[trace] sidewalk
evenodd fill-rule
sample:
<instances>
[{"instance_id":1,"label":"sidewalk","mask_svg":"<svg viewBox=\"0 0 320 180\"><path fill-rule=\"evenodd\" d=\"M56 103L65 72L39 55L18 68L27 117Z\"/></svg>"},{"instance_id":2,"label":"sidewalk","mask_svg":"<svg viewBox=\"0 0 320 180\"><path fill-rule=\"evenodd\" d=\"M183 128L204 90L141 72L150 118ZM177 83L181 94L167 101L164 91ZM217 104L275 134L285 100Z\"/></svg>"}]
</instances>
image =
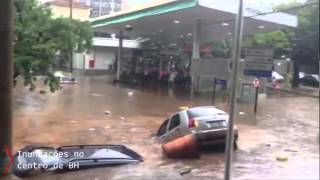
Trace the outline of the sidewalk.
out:
<instances>
[{"instance_id":1,"label":"sidewalk","mask_svg":"<svg viewBox=\"0 0 320 180\"><path fill-rule=\"evenodd\" d=\"M290 87L280 87L279 89L272 87L269 86L268 88L276 91L279 90L285 92L301 95L312 97L319 98L320 91L319 88L315 88L311 87L302 86L294 88Z\"/></svg>"}]
</instances>

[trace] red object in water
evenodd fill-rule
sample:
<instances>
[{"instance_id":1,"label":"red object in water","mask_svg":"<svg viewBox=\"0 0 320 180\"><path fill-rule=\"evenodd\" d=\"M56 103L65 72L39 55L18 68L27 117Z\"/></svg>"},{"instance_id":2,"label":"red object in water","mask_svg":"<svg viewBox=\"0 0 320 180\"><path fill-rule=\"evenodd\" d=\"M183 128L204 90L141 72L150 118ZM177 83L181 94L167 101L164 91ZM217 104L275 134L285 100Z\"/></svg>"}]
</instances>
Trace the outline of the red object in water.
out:
<instances>
[{"instance_id":1,"label":"red object in water","mask_svg":"<svg viewBox=\"0 0 320 180\"><path fill-rule=\"evenodd\" d=\"M196 139L193 134L190 134L174 140L167 143L162 146L163 152L167 157L172 158L199 158L198 143Z\"/></svg>"},{"instance_id":2,"label":"red object in water","mask_svg":"<svg viewBox=\"0 0 320 180\"><path fill-rule=\"evenodd\" d=\"M95 66L95 61L96 60L92 59L90 60L89 61L89 68L94 68Z\"/></svg>"}]
</instances>

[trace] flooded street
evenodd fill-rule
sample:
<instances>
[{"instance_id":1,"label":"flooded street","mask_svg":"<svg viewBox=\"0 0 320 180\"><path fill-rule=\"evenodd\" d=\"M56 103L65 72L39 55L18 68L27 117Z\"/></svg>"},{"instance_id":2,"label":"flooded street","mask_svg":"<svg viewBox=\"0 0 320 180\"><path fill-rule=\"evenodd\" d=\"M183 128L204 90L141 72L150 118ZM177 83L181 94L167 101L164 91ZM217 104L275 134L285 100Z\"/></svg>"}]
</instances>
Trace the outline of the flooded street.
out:
<instances>
[{"instance_id":1,"label":"flooded street","mask_svg":"<svg viewBox=\"0 0 320 180\"><path fill-rule=\"evenodd\" d=\"M143 156L144 162L138 164L115 167L107 167L64 173L39 173L27 179L89 179L93 180L114 179L222 179L224 166L224 149L210 152L203 152L200 159L186 160L174 160L163 157L161 147L153 137L159 126L168 116L177 111L182 106L196 106L211 105L211 96L199 96L191 101L187 93L180 93L165 89L146 90L117 87L107 83L107 78L103 76L79 78L79 83L75 85L65 85L60 92L41 94L38 92L45 87L39 86L36 92L31 92L19 86L15 88L15 102L13 142L15 151L28 144L41 144L49 146L56 146L78 144L122 144L134 150ZM239 147L234 156L234 179L319 179L319 99L287 94L268 96L260 101L257 115L253 114L253 104L239 103L236 124L239 129ZM229 106L226 98L218 98L216 106L221 109L228 111ZM288 156L288 162L276 161L277 156L284 153ZM190 168L191 172L184 175L180 174L181 169ZM109 115L104 114L104 111L111 111ZM18 179L12 176L5 179ZM133 91L133 95L127 94Z\"/></svg>"}]
</instances>

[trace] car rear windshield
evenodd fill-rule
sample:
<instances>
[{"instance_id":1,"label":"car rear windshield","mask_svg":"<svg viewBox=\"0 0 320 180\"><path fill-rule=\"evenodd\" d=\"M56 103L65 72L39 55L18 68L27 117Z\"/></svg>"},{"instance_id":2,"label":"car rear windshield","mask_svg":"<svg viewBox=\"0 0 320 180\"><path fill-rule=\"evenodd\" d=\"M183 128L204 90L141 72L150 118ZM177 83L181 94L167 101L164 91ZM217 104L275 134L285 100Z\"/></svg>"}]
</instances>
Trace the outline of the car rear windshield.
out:
<instances>
[{"instance_id":1,"label":"car rear windshield","mask_svg":"<svg viewBox=\"0 0 320 180\"><path fill-rule=\"evenodd\" d=\"M216 115L217 113L214 109L212 108L200 108L198 109L193 109L187 110L187 115L188 113L189 118L194 118L204 116L209 116ZM225 114L223 113L218 113L219 114Z\"/></svg>"}]
</instances>

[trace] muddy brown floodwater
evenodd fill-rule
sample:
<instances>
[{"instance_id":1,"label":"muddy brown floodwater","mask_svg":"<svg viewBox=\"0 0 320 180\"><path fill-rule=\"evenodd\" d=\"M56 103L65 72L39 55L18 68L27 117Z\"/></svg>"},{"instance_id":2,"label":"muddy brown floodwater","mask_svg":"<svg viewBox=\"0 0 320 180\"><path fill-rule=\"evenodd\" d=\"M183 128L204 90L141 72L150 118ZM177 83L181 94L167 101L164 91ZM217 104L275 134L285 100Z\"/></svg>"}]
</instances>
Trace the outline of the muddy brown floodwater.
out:
<instances>
[{"instance_id":1,"label":"muddy brown floodwater","mask_svg":"<svg viewBox=\"0 0 320 180\"><path fill-rule=\"evenodd\" d=\"M33 144L41 144L49 146L56 146L76 144L123 144L141 154L144 158L144 162L138 164L115 167L106 167L63 173L38 173L28 178L40 180L51 179L82 179L86 180L123 179L223 179L224 151L220 150L202 153L200 159L188 160L174 160L163 157L160 145L156 141L153 136L162 121L171 114L177 111L180 106L189 106L210 105L211 98L207 96L198 96L191 101L187 93L163 89L133 89L122 87L117 87L107 83L107 77L103 76L95 77L79 77L78 85L65 85L60 92L41 94L37 91L46 88L40 85L36 92L30 92L19 84L15 89L14 133L13 138L15 151L26 145ZM259 111L257 115L252 114L252 104L239 103L237 107L238 113L236 123L239 129L239 147L234 156L234 179L319 179L319 99L285 94L269 95L260 100ZM229 105L226 98L218 98L216 106L227 111ZM288 161L282 162L276 160L277 155L285 153L288 157ZM180 171L187 168L192 169L189 173L181 176ZM3 179L19 179L12 175ZM106 110L111 111L110 115L103 114ZM133 92L132 96L127 94Z\"/></svg>"}]
</instances>

